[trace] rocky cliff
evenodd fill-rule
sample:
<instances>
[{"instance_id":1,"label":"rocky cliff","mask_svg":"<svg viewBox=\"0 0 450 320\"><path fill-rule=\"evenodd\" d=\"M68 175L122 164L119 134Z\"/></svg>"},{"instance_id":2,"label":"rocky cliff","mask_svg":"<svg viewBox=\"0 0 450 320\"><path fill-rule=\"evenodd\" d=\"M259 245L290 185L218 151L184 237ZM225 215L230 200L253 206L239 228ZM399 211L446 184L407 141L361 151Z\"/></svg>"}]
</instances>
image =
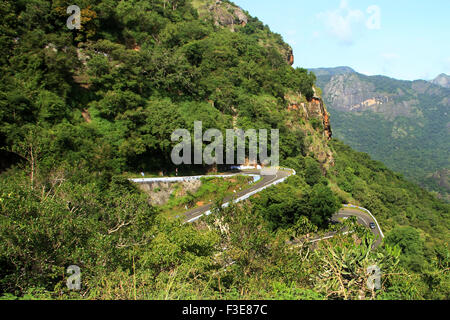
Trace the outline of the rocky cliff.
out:
<instances>
[{"instance_id":1,"label":"rocky cliff","mask_svg":"<svg viewBox=\"0 0 450 320\"><path fill-rule=\"evenodd\" d=\"M319 90L315 90L315 96L309 101L299 93L290 93L285 96L288 106L287 108L292 117L291 121L293 122L292 127L302 123L301 127L307 137L306 142L306 146L309 152L313 153L322 166L324 171L334 165L334 158L333 153L329 147L328 142L332 137L332 133L330 121L330 116L326 108L323 100L318 91Z\"/></svg>"},{"instance_id":2,"label":"rocky cliff","mask_svg":"<svg viewBox=\"0 0 450 320\"><path fill-rule=\"evenodd\" d=\"M432 79L431 83L441 86L445 88L450 88L450 76L447 75L443 73L444 74L441 74L433 80Z\"/></svg>"},{"instance_id":3,"label":"rocky cliff","mask_svg":"<svg viewBox=\"0 0 450 320\"><path fill-rule=\"evenodd\" d=\"M331 140L332 136L332 133L329 114L326 109L325 104L323 100L319 95L315 88L315 94L313 98L308 102L301 94L288 94L284 97L288 103L288 110L292 112L296 112L300 118L306 121L310 121L316 119L320 121L322 126L323 135L327 140Z\"/></svg>"},{"instance_id":4,"label":"rocky cliff","mask_svg":"<svg viewBox=\"0 0 450 320\"><path fill-rule=\"evenodd\" d=\"M368 77L355 73L348 73L346 74L339 74L331 77L330 81L319 83L324 88L324 100L333 108L341 111L352 112L361 112L369 110L383 114L392 119L398 116L403 116L410 117L416 115L418 112L417 108L418 102L415 96L407 94L406 90L398 87L394 90L380 90L378 82L383 82L382 78L373 81Z\"/></svg>"},{"instance_id":5,"label":"rocky cliff","mask_svg":"<svg viewBox=\"0 0 450 320\"><path fill-rule=\"evenodd\" d=\"M412 180L439 192L446 198L446 190L450 191L445 184L432 182L430 175L436 176L435 172L448 172L450 165L448 153L450 149L450 89L445 87L445 76L441 76L436 79L435 84L423 80L411 81L403 81L381 76L368 76L358 73L348 67L311 69L317 76L317 83L323 90L324 101L329 108L332 119L333 130L336 137L351 145L355 149L368 153L377 160L381 160L393 169L402 173ZM443 181L435 178L436 181Z\"/></svg>"},{"instance_id":6,"label":"rocky cliff","mask_svg":"<svg viewBox=\"0 0 450 320\"><path fill-rule=\"evenodd\" d=\"M220 26L227 27L234 31L236 26L240 26L245 27L248 22L248 17L246 13L240 8L229 3L222 2L221 0L217 0L212 3L208 3L199 8L203 16L208 16L212 17L216 26Z\"/></svg>"}]
</instances>

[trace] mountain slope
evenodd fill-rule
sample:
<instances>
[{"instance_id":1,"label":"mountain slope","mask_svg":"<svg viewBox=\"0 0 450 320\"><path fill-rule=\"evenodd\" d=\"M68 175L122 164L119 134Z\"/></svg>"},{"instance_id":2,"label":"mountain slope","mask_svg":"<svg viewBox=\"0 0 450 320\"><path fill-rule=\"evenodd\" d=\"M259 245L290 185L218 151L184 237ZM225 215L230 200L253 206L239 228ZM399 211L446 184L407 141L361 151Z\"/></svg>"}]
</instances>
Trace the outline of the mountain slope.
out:
<instances>
[{"instance_id":1,"label":"mountain slope","mask_svg":"<svg viewBox=\"0 0 450 320\"><path fill-rule=\"evenodd\" d=\"M445 74L440 74L440 75L431 81L431 83L447 88L450 88L450 76L449 76Z\"/></svg>"},{"instance_id":2,"label":"mountain slope","mask_svg":"<svg viewBox=\"0 0 450 320\"><path fill-rule=\"evenodd\" d=\"M332 139L328 113L315 82L315 76L301 68L293 68L288 45L260 21L228 1L194 0L79 0L83 18L81 30L69 30L66 26L68 0L0 1L0 25L0 146L7 161L1 162L0 187L0 291L6 298L115 299L448 299L448 278L449 206L379 163ZM177 143L170 138L174 130L183 128L192 133L194 121L203 121L203 129L280 129L280 165L296 169L297 175L239 205L222 209L218 200L211 216L193 225L171 219L128 179L141 173L159 175L188 175L223 169L219 166L191 165L176 166L171 159L171 151ZM349 232L315 246L292 247L292 238L301 239L312 233L338 231L329 220L343 203L361 204L373 212L386 235L383 245L372 250L373 234L350 219L344 222ZM367 267L377 265L384 271L382 288L375 292L366 286ZM82 273L81 292L70 291L66 286L69 265L78 265ZM195 206L195 195L186 192L179 203L176 191L169 196L178 207ZM204 185L202 200L211 192L218 198L217 189Z\"/></svg>"},{"instance_id":3,"label":"mountain slope","mask_svg":"<svg viewBox=\"0 0 450 320\"><path fill-rule=\"evenodd\" d=\"M343 66L344 67L326 68L320 68L310 69L319 77L324 77L329 76L329 77L337 75L342 75L356 72L353 69L349 67Z\"/></svg>"},{"instance_id":4,"label":"mountain slope","mask_svg":"<svg viewBox=\"0 0 450 320\"><path fill-rule=\"evenodd\" d=\"M448 197L448 190L444 184L437 185L427 178L450 167L450 134L450 89L431 84L425 81L401 81L381 76L367 76L354 72L342 74L324 74L324 70L319 70L318 85L323 88L324 99L330 111L332 125L336 137L346 142L356 149L370 154L376 159L384 162L391 168L402 173L407 177L433 190L441 193L443 197Z\"/></svg>"}]
</instances>

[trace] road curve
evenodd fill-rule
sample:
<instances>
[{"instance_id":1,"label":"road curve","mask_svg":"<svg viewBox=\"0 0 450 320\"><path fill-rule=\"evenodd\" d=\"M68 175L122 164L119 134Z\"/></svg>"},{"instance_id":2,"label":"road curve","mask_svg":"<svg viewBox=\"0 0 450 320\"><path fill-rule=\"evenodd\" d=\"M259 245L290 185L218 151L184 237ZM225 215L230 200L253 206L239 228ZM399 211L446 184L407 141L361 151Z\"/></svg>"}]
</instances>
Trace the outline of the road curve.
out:
<instances>
[{"instance_id":1,"label":"road curve","mask_svg":"<svg viewBox=\"0 0 450 320\"><path fill-rule=\"evenodd\" d=\"M356 209L360 207L351 208L347 205L338 212L339 213L334 214L331 219L333 221L340 222L344 219L348 219L350 217L356 217L358 223L370 229L375 237L375 241L372 246L374 248L380 246L384 237L384 236L375 218L365 212L360 210L367 210L363 208ZM300 243L305 242L314 243L332 238L339 234L348 234L347 230L343 229L345 230L336 231L328 233L319 237L320 236L300 240L295 243ZM369 228L371 223L374 223L376 227L373 229Z\"/></svg>"},{"instance_id":2,"label":"road curve","mask_svg":"<svg viewBox=\"0 0 450 320\"><path fill-rule=\"evenodd\" d=\"M232 202L236 203L245 200L267 188L279 183L284 182L289 176L296 175L295 169L282 168L273 175L261 175L260 170L247 170L236 173L242 175L256 175L261 176L260 180L249 188L237 193L232 197L228 197L224 199L223 207L227 206ZM373 246L374 248L380 245L384 236L376 218L367 209L351 205L345 205L339 212L332 216L332 220L337 221L341 219L346 219L353 216L357 217L357 222L365 227L370 228L370 224L374 223L376 227L370 231L374 234L376 240ZM188 211L183 214L185 223L191 223L198 220L203 216L211 214L211 211L213 204L208 204ZM334 237L339 232L333 232L323 236L307 240L313 243ZM181 177L179 178L162 178L154 179L153 180L188 179L195 178L193 177ZM140 183L144 183L148 180L152 180L152 179L132 179L133 182ZM229 175L224 175L220 177L229 177Z\"/></svg>"},{"instance_id":3,"label":"road curve","mask_svg":"<svg viewBox=\"0 0 450 320\"><path fill-rule=\"evenodd\" d=\"M253 195L260 192L265 189L273 185L280 183L284 181L290 176L296 174L295 170L289 169L282 169L277 171L276 175L263 175L260 180L249 188L240 192L236 193L233 197L228 197L224 199L224 204L221 206L226 207L232 202L239 202L249 198ZM193 222L201 218L202 216L210 214L213 204L209 204L191 210L184 213L185 221L189 223ZM246 174L259 175L261 171L257 170L248 170L240 172L240 174Z\"/></svg>"},{"instance_id":4,"label":"road curve","mask_svg":"<svg viewBox=\"0 0 450 320\"><path fill-rule=\"evenodd\" d=\"M365 227L370 228L371 223L375 224L375 228L370 231L375 235L375 239L374 247L378 247L381 243L384 235L376 219L367 209L355 206L349 205L345 205L343 209L342 209L336 214L332 218L333 220L344 219L354 216L357 218L357 222Z\"/></svg>"}]
</instances>

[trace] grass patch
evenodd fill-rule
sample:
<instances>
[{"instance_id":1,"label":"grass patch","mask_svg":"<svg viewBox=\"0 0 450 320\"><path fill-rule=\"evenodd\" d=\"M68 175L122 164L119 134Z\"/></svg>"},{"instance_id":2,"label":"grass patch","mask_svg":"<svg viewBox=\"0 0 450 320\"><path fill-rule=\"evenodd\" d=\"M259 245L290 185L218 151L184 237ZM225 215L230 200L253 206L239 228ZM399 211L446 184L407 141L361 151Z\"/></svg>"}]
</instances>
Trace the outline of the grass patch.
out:
<instances>
[{"instance_id":1,"label":"grass patch","mask_svg":"<svg viewBox=\"0 0 450 320\"><path fill-rule=\"evenodd\" d=\"M161 207L163 214L164 214L170 217L174 217L187 211L204 205L207 205L216 201L233 195L237 193L247 189L253 184L253 177L240 175L229 178L205 177L201 179L201 185L196 192L183 192L181 184L177 185L170 197L168 203ZM180 196L180 193L185 195Z\"/></svg>"}]
</instances>

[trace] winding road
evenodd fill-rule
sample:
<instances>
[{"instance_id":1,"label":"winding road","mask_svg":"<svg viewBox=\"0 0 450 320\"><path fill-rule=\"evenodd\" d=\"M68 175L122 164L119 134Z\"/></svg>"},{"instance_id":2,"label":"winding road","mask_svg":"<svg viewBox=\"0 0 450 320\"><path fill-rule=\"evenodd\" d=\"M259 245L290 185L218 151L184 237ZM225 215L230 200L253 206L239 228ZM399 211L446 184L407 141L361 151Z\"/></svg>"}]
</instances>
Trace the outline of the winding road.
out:
<instances>
[{"instance_id":1,"label":"winding road","mask_svg":"<svg viewBox=\"0 0 450 320\"><path fill-rule=\"evenodd\" d=\"M260 180L249 188L237 193L232 197L228 197L224 199L224 205L222 206L227 206L231 201L235 202L239 202L246 199L259 192L271 186L282 182L294 173L295 171L282 170L278 170L277 175L267 175L261 176ZM202 206L191 210L184 213L186 217L186 222L193 222L205 215L210 215L213 204L208 205ZM260 170L247 170L243 171L237 174L244 174L260 175Z\"/></svg>"},{"instance_id":2,"label":"winding road","mask_svg":"<svg viewBox=\"0 0 450 320\"><path fill-rule=\"evenodd\" d=\"M359 224L371 229L371 231L375 236L375 241L372 247L375 248L381 245L384 236L375 218L369 213L363 211L367 209L356 207L357 206L350 207L347 205L337 213L332 216L331 220L333 221L340 222L351 217L356 217ZM346 230L342 230L340 231L332 232L320 237L315 237L307 241L313 243L324 240L329 239L335 236L339 233L346 233ZM370 226L372 222L376 226L373 230Z\"/></svg>"},{"instance_id":3,"label":"winding road","mask_svg":"<svg viewBox=\"0 0 450 320\"><path fill-rule=\"evenodd\" d=\"M232 197L225 198L223 207L227 206L232 202L236 203L245 200L267 188L283 182L289 177L296 174L295 170L286 168L281 168L273 175L261 175L261 170L245 170L239 171L234 175L256 175L262 178L249 188L237 193ZM351 205L345 205L339 212L332 216L332 221L340 222L350 217L356 217L358 223L370 229L375 236L376 240L373 246L374 248L380 245L384 236L380 227L376 219L367 209ZM211 214L211 210L213 203L195 208L184 213L184 219L186 223L191 223L196 221L203 216ZM196 177L159 178L151 179L130 179L136 183L150 183L156 181L171 181L175 180L180 181L200 178L201 176ZM307 240L313 243L334 237L338 232L333 232L320 237ZM228 177L231 175L223 175L223 177ZM372 223L374 228L369 228ZM344 229L339 232L345 232Z\"/></svg>"}]
</instances>

